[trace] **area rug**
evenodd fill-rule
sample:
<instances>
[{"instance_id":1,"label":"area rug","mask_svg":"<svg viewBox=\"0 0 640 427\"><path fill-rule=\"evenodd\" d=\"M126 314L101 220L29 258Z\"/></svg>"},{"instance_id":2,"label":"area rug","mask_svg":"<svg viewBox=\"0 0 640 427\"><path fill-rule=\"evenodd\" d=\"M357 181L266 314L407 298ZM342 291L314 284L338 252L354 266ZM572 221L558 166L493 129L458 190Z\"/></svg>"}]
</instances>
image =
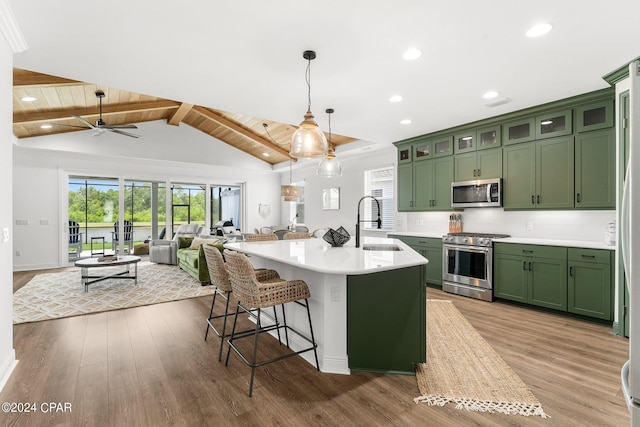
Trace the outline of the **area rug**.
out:
<instances>
[{"instance_id":1,"label":"area rug","mask_svg":"<svg viewBox=\"0 0 640 427\"><path fill-rule=\"evenodd\" d=\"M56 273L39 274L13 294L13 314L14 324L39 321L153 304L208 295L213 293L213 286L203 286L189 274L172 265L149 264L138 266L138 274L137 285L133 280L109 279L90 285L87 293L81 283L80 269ZM100 274L107 273L107 269L122 270L122 267L104 267Z\"/></svg>"},{"instance_id":2,"label":"area rug","mask_svg":"<svg viewBox=\"0 0 640 427\"><path fill-rule=\"evenodd\" d=\"M457 309L451 301L428 299L427 304L427 362L416 366L416 375L421 396L414 399L415 403L424 402L430 405L443 406L448 403L454 403L456 408L482 412L494 412L519 415L548 417L544 412L539 401L511 368L480 335Z\"/></svg>"}]
</instances>

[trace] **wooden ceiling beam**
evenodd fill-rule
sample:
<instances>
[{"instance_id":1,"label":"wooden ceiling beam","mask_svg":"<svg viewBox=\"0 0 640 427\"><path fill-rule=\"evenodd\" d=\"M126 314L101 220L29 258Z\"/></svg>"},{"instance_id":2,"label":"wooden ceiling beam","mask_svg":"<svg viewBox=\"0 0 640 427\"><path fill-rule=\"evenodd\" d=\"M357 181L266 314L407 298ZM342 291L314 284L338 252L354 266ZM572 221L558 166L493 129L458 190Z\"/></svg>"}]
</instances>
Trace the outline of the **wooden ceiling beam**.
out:
<instances>
[{"instance_id":1,"label":"wooden ceiling beam","mask_svg":"<svg viewBox=\"0 0 640 427\"><path fill-rule=\"evenodd\" d=\"M99 115L99 107L79 109L78 108L26 113L14 114L13 119L13 124L39 123L60 120L65 120L74 119L73 115L84 117L89 116L95 116ZM103 116L107 116L115 114L137 113L149 111L179 108L180 104L174 101L164 100L158 101L137 103L118 105L103 105Z\"/></svg>"},{"instance_id":2,"label":"wooden ceiling beam","mask_svg":"<svg viewBox=\"0 0 640 427\"><path fill-rule=\"evenodd\" d=\"M246 138L251 140L269 149L279 153L294 161L298 160L291 156L288 151L280 146L253 133L246 129L214 112L199 106L193 106L192 111L228 129L241 135Z\"/></svg>"},{"instance_id":3,"label":"wooden ceiling beam","mask_svg":"<svg viewBox=\"0 0 640 427\"><path fill-rule=\"evenodd\" d=\"M191 110L194 106L194 104L182 103L174 113L166 120L169 125L177 126Z\"/></svg>"}]
</instances>

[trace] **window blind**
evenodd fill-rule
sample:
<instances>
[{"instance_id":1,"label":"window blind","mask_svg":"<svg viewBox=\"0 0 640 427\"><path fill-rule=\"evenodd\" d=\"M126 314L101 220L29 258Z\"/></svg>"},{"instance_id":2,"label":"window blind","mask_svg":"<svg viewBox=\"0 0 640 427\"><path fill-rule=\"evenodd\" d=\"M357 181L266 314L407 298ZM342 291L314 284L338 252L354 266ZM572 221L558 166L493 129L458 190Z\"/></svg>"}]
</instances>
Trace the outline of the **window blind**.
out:
<instances>
[{"instance_id":1,"label":"window blind","mask_svg":"<svg viewBox=\"0 0 640 427\"><path fill-rule=\"evenodd\" d=\"M395 171L393 166L390 167L375 169L365 171L365 194L375 197L380 203L382 226L385 229L393 229L394 223L394 183ZM364 218L367 219L377 220L378 211L376 201L368 198L364 204ZM364 229L373 229L377 228L377 223L363 223Z\"/></svg>"}]
</instances>

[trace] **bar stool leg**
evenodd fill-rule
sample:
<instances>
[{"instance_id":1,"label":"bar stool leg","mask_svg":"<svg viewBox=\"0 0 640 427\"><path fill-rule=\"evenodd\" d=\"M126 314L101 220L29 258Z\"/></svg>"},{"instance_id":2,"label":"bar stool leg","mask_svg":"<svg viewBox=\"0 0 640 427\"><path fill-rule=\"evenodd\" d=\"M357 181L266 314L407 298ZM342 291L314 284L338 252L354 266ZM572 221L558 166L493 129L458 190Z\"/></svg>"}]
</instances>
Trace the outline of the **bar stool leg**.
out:
<instances>
[{"instance_id":1,"label":"bar stool leg","mask_svg":"<svg viewBox=\"0 0 640 427\"><path fill-rule=\"evenodd\" d=\"M255 371L257 366L257 358L258 342L261 326L260 313L262 309L258 308L257 313L257 318L255 331L254 344L253 357L251 365L251 373L250 384L249 397L252 397L252 392L254 380Z\"/></svg>"},{"instance_id":2,"label":"bar stool leg","mask_svg":"<svg viewBox=\"0 0 640 427\"><path fill-rule=\"evenodd\" d=\"M207 340L210 324L209 322L212 318L213 312L217 294L218 294L217 290L214 290L213 298L210 311L209 317L207 322L207 326L205 334L205 341Z\"/></svg>"},{"instance_id":3,"label":"bar stool leg","mask_svg":"<svg viewBox=\"0 0 640 427\"><path fill-rule=\"evenodd\" d=\"M286 319L286 314L284 304L281 304L283 315L283 319L285 335L286 343L287 348L290 348L289 343L288 335L288 331ZM275 305L274 308L275 310Z\"/></svg>"},{"instance_id":4,"label":"bar stool leg","mask_svg":"<svg viewBox=\"0 0 640 427\"><path fill-rule=\"evenodd\" d=\"M222 330L220 346L219 351L219 359L217 360L221 361L223 346L225 336L226 332L227 318L229 314L228 312L230 296L231 292L227 292L226 295L226 300L225 311Z\"/></svg>"},{"instance_id":5,"label":"bar stool leg","mask_svg":"<svg viewBox=\"0 0 640 427\"><path fill-rule=\"evenodd\" d=\"M238 301L236 307L235 316L231 334L230 333L230 337L228 341L228 350L225 363L225 366L228 366L229 357L230 357L231 346L231 342L233 341L235 333L238 316L240 307L240 301Z\"/></svg>"}]
</instances>

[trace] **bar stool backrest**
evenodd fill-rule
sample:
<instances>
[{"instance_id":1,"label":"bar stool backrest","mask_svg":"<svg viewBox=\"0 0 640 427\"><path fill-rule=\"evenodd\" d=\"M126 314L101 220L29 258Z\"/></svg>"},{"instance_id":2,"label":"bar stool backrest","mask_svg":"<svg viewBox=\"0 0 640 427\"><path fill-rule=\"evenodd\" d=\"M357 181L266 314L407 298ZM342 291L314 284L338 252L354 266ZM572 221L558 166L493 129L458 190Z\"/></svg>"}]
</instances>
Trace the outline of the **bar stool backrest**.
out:
<instances>
[{"instance_id":1,"label":"bar stool backrest","mask_svg":"<svg viewBox=\"0 0 640 427\"><path fill-rule=\"evenodd\" d=\"M255 271L249 259L244 254L226 249L224 249L224 255L229 272L230 281L233 293L240 302L245 306L255 308L261 308L261 300L260 296L259 283L256 277Z\"/></svg>"},{"instance_id":2,"label":"bar stool backrest","mask_svg":"<svg viewBox=\"0 0 640 427\"><path fill-rule=\"evenodd\" d=\"M276 234L270 233L268 234L249 234L245 235L245 241L249 242L256 241L271 241L278 240L278 238Z\"/></svg>"},{"instance_id":3,"label":"bar stool backrest","mask_svg":"<svg viewBox=\"0 0 640 427\"><path fill-rule=\"evenodd\" d=\"M216 247L208 244L204 244L203 249L211 282L215 286L220 290L224 292L231 292L232 290L229 274L227 268L220 250Z\"/></svg>"},{"instance_id":4,"label":"bar stool backrest","mask_svg":"<svg viewBox=\"0 0 640 427\"><path fill-rule=\"evenodd\" d=\"M284 234L283 240L304 239L308 239L311 237L310 233L306 232L291 232Z\"/></svg>"}]
</instances>

